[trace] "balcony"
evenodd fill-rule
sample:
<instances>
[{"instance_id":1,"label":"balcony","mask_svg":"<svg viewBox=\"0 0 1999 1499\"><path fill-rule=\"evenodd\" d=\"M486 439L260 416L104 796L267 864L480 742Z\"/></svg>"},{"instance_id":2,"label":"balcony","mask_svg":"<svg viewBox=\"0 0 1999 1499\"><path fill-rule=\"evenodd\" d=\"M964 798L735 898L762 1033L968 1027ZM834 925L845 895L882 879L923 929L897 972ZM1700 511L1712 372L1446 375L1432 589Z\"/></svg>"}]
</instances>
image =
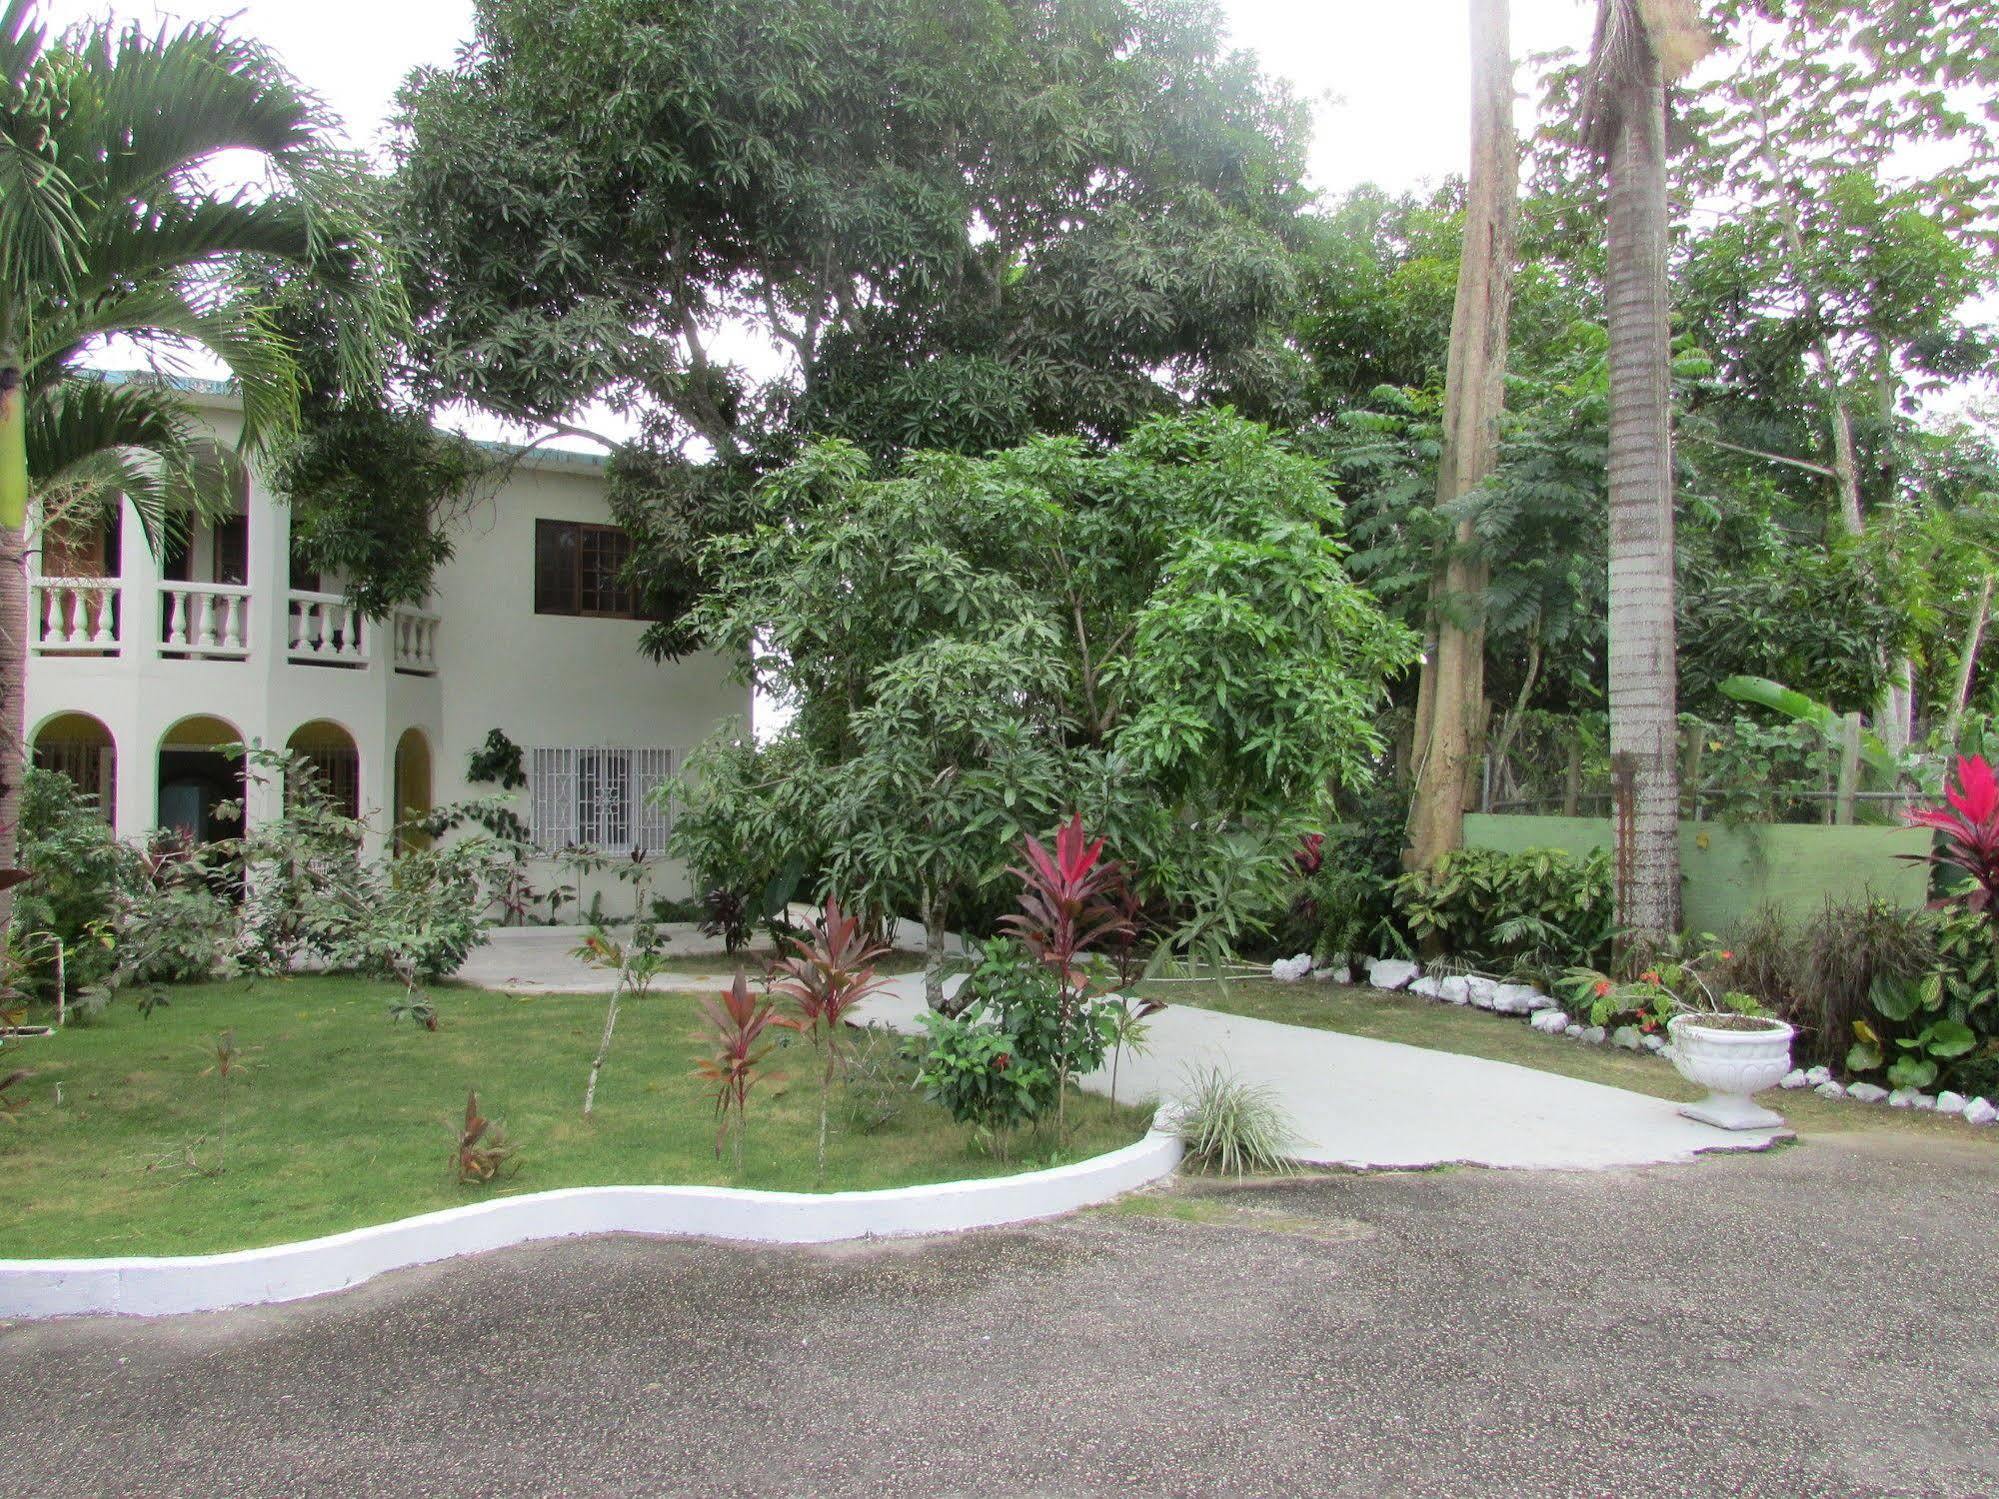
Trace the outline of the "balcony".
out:
<instances>
[{"instance_id":1,"label":"balcony","mask_svg":"<svg viewBox=\"0 0 1999 1499\"><path fill-rule=\"evenodd\" d=\"M390 669L402 675L435 676L438 617L421 609L399 606L383 624L370 622L340 594L293 589L286 592L285 660L301 666L364 671L374 662L379 640L386 639ZM248 661L253 654L253 596L250 587L223 583L166 581L157 585L156 607L138 617L157 621L151 655L163 660ZM31 577L32 651L41 656L118 657L128 654L130 620L124 595L129 591L121 579L100 577Z\"/></svg>"}]
</instances>

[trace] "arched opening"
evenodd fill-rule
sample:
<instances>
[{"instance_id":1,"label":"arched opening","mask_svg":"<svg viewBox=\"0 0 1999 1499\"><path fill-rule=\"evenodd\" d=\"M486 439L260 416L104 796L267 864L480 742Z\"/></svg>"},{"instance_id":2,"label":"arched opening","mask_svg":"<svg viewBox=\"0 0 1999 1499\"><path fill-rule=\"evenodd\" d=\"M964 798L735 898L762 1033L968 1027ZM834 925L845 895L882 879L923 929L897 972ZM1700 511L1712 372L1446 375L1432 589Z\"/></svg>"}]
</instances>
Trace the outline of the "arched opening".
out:
<instances>
[{"instance_id":1,"label":"arched opening","mask_svg":"<svg viewBox=\"0 0 1999 1499\"><path fill-rule=\"evenodd\" d=\"M410 848L429 847L430 836L407 826L432 811L432 770L431 751L427 738L420 729L411 726L398 738L394 755L394 817L396 849L398 853Z\"/></svg>"},{"instance_id":2,"label":"arched opening","mask_svg":"<svg viewBox=\"0 0 1999 1499\"><path fill-rule=\"evenodd\" d=\"M32 762L36 767L66 775L81 794L94 799L101 816L108 824L114 820L116 751L114 738L107 726L91 715L73 712L59 714L46 721L32 738Z\"/></svg>"},{"instance_id":3,"label":"arched opening","mask_svg":"<svg viewBox=\"0 0 1999 1499\"><path fill-rule=\"evenodd\" d=\"M240 836L242 829L241 807L245 789L242 760L221 753L221 746L244 741L241 732L226 720L199 714L180 720L163 734L158 755L158 825L196 844ZM222 804L233 804L229 815L221 815Z\"/></svg>"},{"instance_id":4,"label":"arched opening","mask_svg":"<svg viewBox=\"0 0 1999 1499\"><path fill-rule=\"evenodd\" d=\"M311 768L336 812L357 820L361 813L360 757L355 741L345 728L329 720L313 720L298 727L287 740L287 748L304 759Z\"/></svg>"}]
</instances>

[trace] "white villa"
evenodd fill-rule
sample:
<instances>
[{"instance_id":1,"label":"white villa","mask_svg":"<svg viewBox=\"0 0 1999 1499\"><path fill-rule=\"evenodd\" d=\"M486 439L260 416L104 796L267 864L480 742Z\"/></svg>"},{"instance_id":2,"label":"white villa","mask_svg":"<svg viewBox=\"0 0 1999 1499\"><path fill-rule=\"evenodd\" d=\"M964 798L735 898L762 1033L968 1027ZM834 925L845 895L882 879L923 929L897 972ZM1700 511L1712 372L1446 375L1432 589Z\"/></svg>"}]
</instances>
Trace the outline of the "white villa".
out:
<instances>
[{"instance_id":1,"label":"white villa","mask_svg":"<svg viewBox=\"0 0 1999 1499\"><path fill-rule=\"evenodd\" d=\"M609 854L661 849L671 822L646 796L722 719L750 716L750 697L718 656L657 665L637 649L644 625L616 577L630 546L607 509L601 460L544 450L518 458L505 483L456 526L454 558L439 570L428 604L368 621L346 602L338 579L304 574L291 557L288 510L251 475L226 519L198 524L162 558L151 550L129 502L121 523L43 547L31 561L26 723L33 761L65 772L98 801L123 837L169 826L199 838L235 832L215 818L216 804L242 794L237 769L216 747L240 740L303 752L380 841L405 814L501 788L467 783L467 758L496 727L522 748L529 786L514 796L544 857L581 842ZM239 405L223 387L187 382L218 446L236 441ZM684 874L662 868L659 893L685 894ZM253 822L272 808L253 794L244 811Z\"/></svg>"}]
</instances>

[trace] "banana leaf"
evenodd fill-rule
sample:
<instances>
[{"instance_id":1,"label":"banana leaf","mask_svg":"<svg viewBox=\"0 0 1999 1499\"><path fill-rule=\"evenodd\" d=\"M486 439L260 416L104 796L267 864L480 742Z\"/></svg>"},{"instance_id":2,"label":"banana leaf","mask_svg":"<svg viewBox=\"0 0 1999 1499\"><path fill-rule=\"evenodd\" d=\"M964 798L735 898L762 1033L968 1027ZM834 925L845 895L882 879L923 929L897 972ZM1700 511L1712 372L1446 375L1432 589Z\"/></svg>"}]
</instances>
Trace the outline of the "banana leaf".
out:
<instances>
[{"instance_id":1,"label":"banana leaf","mask_svg":"<svg viewBox=\"0 0 1999 1499\"><path fill-rule=\"evenodd\" d=\"M1838 748L1843 739L1843 719L1831 707L1770 679L1737 674L1720 683L1720 692L1735 701L1765 708L1818 728L1830 747ZM1863 727L1860 742L1860 759L1886 786L1894 786L1903 768L1876 733Z\"/></svg>"}]
</instances>

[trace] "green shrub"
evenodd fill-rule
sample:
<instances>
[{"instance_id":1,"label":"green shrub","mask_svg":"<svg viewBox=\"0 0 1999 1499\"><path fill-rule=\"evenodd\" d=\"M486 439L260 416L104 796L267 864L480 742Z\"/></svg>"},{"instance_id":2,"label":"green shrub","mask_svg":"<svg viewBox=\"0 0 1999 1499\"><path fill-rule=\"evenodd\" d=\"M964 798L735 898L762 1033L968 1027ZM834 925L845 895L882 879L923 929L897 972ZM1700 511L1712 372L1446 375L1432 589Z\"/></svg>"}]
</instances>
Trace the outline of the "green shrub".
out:
<instances>
[{"instance_id":1,"label":"green shrub","mask_svg":"<svg viewBox=\"0 0 1999 1499\"><path fill-rule=\"evenodd\" d=\"M944 1107L956 1122L970 1126L990 1150L1004 1158L1011 1132L1036 1118L1055 1085L1050 1069L1016 1055L1013 1038L977 1011L950 1017L927 1009L920 1016L928 1037L909 1042L909 1055L918 1067L916 1082L928 1099Z\"/></svg>"},{"instance_id":2,"label":"green shrub","mask_svg":"<svg viewBox=\"0 0 1999 1499\"><path fill-rule=\"evenodd\" d=\"M122 896L133 887L140 869L136 853L118 841L91 798L85 796L61 773L30 767L23 771L16 862L35 876L16 888L9 942L21 965L16 984L39 997L54 998L55 959L51 941L62 942L67 982L73 990L101 979L114 965L110 949L97 938L110 928Z\"/></svg>"},{"instance_id":3,"label":"green shrub","mask_svg":"<svg viewBox=\"0 0 1999 1499\"><path fill-rule=\"evenodd\" d=\"M1532 975L1545 981L1570 968L1602 968L1607 962L1614 928L1609 854L1599 849L1579 857L1559 849L1531 849L1518 853L1473 848L1449 853L1435 869L1410 871L1396 880L1392 892L1397 918L1416 944L1473 965Z\"/></svg>"},{"instance_id":4,"label":"green shrub","mask_svg":"<svg viewBox=\"0 0 1999 1499\"><path fill-rule=\"evenodd\" d=\"M1240 1177L1248 1173L1275 1174L1294 1169L1288 1152L1298 1144L1291 1121L1269 1086L1249 1083L1218 1067L1191 1071L1176 1126L1189 1160L1204 1169Z\"/></svg>"},{"instance_id":5,"label":"green shrub","mask_svg":"<svg viewBox=\"0 0 1999 1499\"><path fill-rule=\"evenodd\" d=\"M1012 1053L1050 1074L1049 1092L1042 1105L1053 1101L1053 1079L1062 1072L1061 1061L1066 1054L1068 1075L1083 1077L1100 1069L1117 1035L1116 1005L1087 1000L1070 1005L1065 1012L1054 973L1012 938L998 938L985 944L957 997L962 1015L986 1017L1010 1038Z\"/></svg>"},{"instance_id":6,"label":"green shrub","mask_svg":"<svg viewBox=\"0 0 1999 1499\"><path fill-rule=\"evenodd\" d=\"M1800 1032L1796 1052L1802 1064L1852 1068L1867 1057L1854 1051L1863 1041L1860 1026L1880 1036L1886 1020L1875 1001L1886 995L1891 1009L1901 1008L1901 994L1938 970L1937 932L1930 914L1877 899L1858 902L1827 901L1799 933L1797 993L1783 1014Z\"/></svg>"}]
</instances>

